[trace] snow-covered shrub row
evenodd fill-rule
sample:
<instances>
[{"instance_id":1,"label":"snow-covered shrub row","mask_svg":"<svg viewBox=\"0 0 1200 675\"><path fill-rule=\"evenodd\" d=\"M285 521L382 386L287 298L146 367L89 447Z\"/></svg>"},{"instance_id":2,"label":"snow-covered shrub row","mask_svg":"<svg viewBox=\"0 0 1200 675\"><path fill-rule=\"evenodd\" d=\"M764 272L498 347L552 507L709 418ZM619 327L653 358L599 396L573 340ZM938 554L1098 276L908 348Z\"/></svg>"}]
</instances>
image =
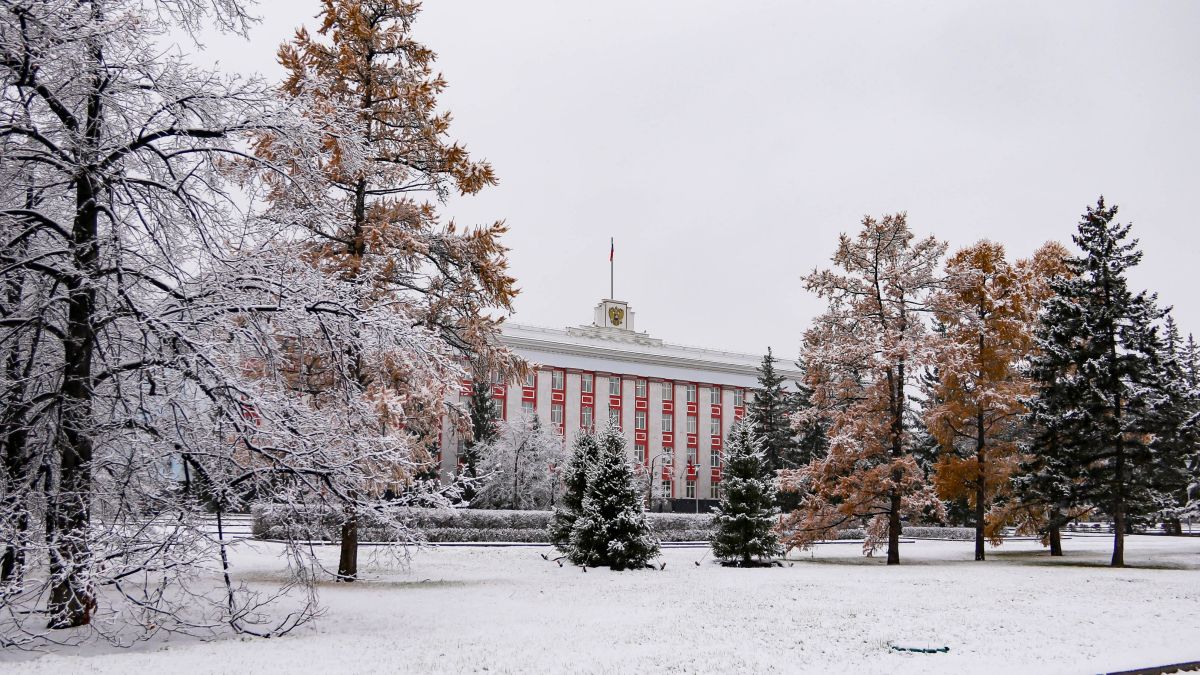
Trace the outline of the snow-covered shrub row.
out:
<instances>
[{"instance_id":1,"label":"snow-covered shrub row","mask_svg":"<svg viewBox=\"0 0 1200 675\"><path fill-rule=\"evenodd\" d=\"M406 513L405 524L423 532L425 539L431 542L481 541L549 542L547 530L552 514L548 511L487 510L478 509L411 509ZM261 503L254 506L252 532L255 537L265 539L293 539L319 541L337 541L340 535L341 514L331 509L319 507L298 508ZM664 541L706 541L711 534L712 516L708 514L649 513L648 521L655 536ZM365 542L391 541L394 528L372 513L359 514L359 540Z\"/></svg>"},{"instance_id":2,"label":"snow-covered shrub row","mask_svg":"<svg viewBox=\"0 0 1200 675\"><path fill-rule=\"evenodd\" d=\"M975 540L975 528L963 527L922 527L912 526L902 528L902 536L917 539L944 539L968 541Z\"/></svg>"}]
</instances>

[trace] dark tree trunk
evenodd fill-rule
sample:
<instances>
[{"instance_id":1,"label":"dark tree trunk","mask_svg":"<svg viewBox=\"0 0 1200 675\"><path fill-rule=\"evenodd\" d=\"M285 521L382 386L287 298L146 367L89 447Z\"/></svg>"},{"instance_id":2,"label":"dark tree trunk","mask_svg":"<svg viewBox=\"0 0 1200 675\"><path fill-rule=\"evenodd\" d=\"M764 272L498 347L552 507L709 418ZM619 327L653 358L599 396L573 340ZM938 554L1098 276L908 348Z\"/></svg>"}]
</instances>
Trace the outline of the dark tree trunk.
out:
<instances>
[{"instance_id":1,"label":"dark tree trunk","mask_svg":"<svg viewBox=\"0 0 1200 675\"><path fill-rule=\"evenodd\" d=\"M1051 522L1049 528L1049 535L1050 553L1052 557L1059 557L1063 556L1060 525L1061 521L1057 517L1057 513L1051 515Z\"/></svg>"},{"instance_id":2,"label":"dark tree trunk","mask_svg":"<svg viewBox=\"0 0 1200 675\"><path fill-rule=\"evenodd\" d=\"M975 561L985 561L985 547L984 543L985 535L986 496L985 467L985 430L983 414L978 414L976 420L976 445L977 473L975 515Z\"/></svg>"},{"instance_id":3,"label":"dark tree trunk","mask_svg":"<svg viewBox=\"0 0 1200 675\"><path fill-rule=\"evenodd\" d=\"M899 494L893 494L890 499L890 508L888 530L888 540L887 565L900 564L899 547L899 542L902 525L900 516L901 498Z\"/></svg>"},{"instance_id":4,"label":"dark tree trunk","mask_svg":"<svg viewBox=\"0 0 1200 675\"><path fill-rule=\"evenodd\" d=\"M358 530L358 520L357 513L352 509L348 509L346 519L343 523L341 529L340 555L337 581L352 582L356 580L357 574Z\"/></svg>"}]
</instances>

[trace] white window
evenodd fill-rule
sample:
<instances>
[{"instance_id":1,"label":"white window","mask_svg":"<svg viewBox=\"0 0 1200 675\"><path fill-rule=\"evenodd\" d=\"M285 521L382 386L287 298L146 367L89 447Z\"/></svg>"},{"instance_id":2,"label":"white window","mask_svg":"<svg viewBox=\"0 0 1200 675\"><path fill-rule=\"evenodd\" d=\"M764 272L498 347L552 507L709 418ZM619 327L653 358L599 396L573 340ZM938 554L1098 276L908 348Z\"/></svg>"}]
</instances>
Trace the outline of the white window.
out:
<instances>
[{"instance_id":1,"label":"white window","mask_svg":"<svg viewBox=\"0 0 1200 675\"><path fill-rule=\"evenodd\" d=\"M661 494L663 498L673 498L672 481L668 480L663 480L661 486Z\"/></svg>"},{"instance_id":2,"label":"white window","mask_svg":"<svg viewBox=\"0 0 1200 675\"><path fill-rule=\"evenodd\" d=\"M721 466L721 452L719 448L710 448L710 466L716 468Z\"/></svg>"},{"instance_id":3,"label":"white window","mask_svg":"<svg viewBox=\"0 0 1200 675\"><path fill-rule=\"evenodd\" d=\"M739 388L734 390L734 407L743 407L745 403L745 394L744 390Z\"/></svg>"},{"instance_id":4,"label":"white window","mask_svg":"<svg viewBox=\"0 0 1200 675\"><path fill-rule=\"evenodd\" d=\"M686 384L686 403L697 403L697 385L693 384Z\"/></svg>"},{"instance_id":5,"label":"white window","mask_svg":"<svg viewBox=\"0 0 1200 675\"><path fill-rule=\"evenodd\" d=\"M709 489L709 498L715 500L720 499L719 487L720 483L711 483Z\"/></svg>"},{"instance_id":6,"label":"white window","mask_svg":"<svg viewBox=\"0 0 1200 675\"><path fill-rule=\"evenodd\" d=\"M695 447L690 447L687 449L687 453L686 457L688 465L695 465L697 462L697 451Z\"/></svg>"},{"instance_id":7,"label":"white window","mask_svg":"<svg viewBox=\"0 0 1200 675\"><path fill-rule=\"evenodd\" d=\"M635 444L635 456L637 463L645 465L646 461L647 447L645 444L637 443L639 444Z\"/></svg>"},{"instance_id":8,"label":"white window","mask_svg":"<svg viewBox=\"0 0 1200 675\"><path fill-rule=\"evenodd\" d=\"M710 435L718 438L721 434L721 418L717 417L710 417Z\"/></svg>"},{"instance_id":9,"label":"white window","mask_svg":"<svg viewBox=\"0 0 1200 675\"><path fill-rule=\"evenodd\" d=\"M581 428L589 430L593 428L593 416L594 412L593 408L589 406L581 409Z\"/></svg>"},{"instance_id":10,"label":"white window","mask_svg":"<svg viewBox=\"0 0 1200 675\"><path fill-rule=\"evenodd\" d=\"M527 416L531 416L534 414L535 410L534 402L530 400L522 400L521 402L522 412Z\"/></svg>"},{"instance_id":11,"label":"white window","mask_svg":"<svg viewBox=\"0 0 1200 675\"><path fill-rule=\"evenodd\" d=\"M693 434L697 433L697 417L693 415L688 415L686 421L686 428L688 434Z\"/></svg>"},{"instance_id":12,"label":"white window","mask_svg":"<svg viewBox=\"0 0 1200 675\"><path fill-rule=\"evenodd\" d=\"M563 405L557 403L551 405L551 422L556 425L563 425L564 416Z\"/></svg>"},{"instance_id":13,"label":"white window","mask_svg":"<svg viewBox=\"0 0 1200 675\"><path fill-rule=\"evenodd\" d=\"M710 403L714 405L721 405L721 394L722 390L718 387L710 387Z\"/></svg>"},{"instance_id":14,"label":"white window","mask_svg":"<svg viewBox=\"0 0 1200 675\"><path fill-rule=\"evenodd\" d=\"M619 428L621 423L620 416L620 409L616 408L609 408L609 423Z\"/></svg>"},{"instance_id":15,"label":"white window","mask_svg":"<svg viewBox=\"0 0 1200 675\"><path fill-rule=\"evenodd\" d=\"M635 430L645 430L647 423L646 410L637 410L635 413Z\"/></svg>"},{"instance_id":16,"label":"white window","mask_svg":"<svg viewBox=\"0 0 1200 675\"><path fill-rule=\"evenodd\" d=\"M556 370L552 372L552 389L557 390L564 390L564 372L560 370Z\"/></svg>"},{"instance_id":17,"label":"white window","mask_svg":"<svg viewBox=\"0 0 1200 675\"><path fill-rule=\"evenodd\" d=\"M690 479L686 481L685 488L685 498L694 499L696 496L696 484L695 480Z\"/></svg>"},{"instance_id":18,"label":"white window","mask_svg":"<svg viewBox=\"0 0 1200 675\"><path fill-rule=\"evenodd\" d=\"M609 396L620 396L621 392L621 379L617 376L613 376L608 378L609 388Z\"/></svg>"},{"instance_id":19,"label":"white window","mask_svg":"<svg viewBox=\"0 0 1200 675\"><path fill-rule=\"evenodd\" d=\"M669 414L662 416L661 429L663 433L671 433L673 430L673 416Z\"/></svg>"},{"instance_id":20,"label":"white window","mask_svg":"<svg viewBox=\"0 0 1200 675\"><path fill-rule=\"evenodd\" d=\"M536 387L536 372L531 370L529 373L527 373L524 379L524 387Z\"/></svg>"},{"instance_id":21,"label":"white window","mask_svg":"<svg viewBox=\"0 0 1200 675\"><path fill-rule=\"evenodd\" d=\"M592 393L594 385L594 376L590 373L584 373L581 377L581 389L582 393Z\"/></svg>"},{"instance_id":22,"label":"white window","mask_svg":"<svg viewBox=\"0 0 1200 675\"><path fill-rule=\"evenodd\" d=\"M666 457L665 462L669 463L673 461L673 446L662 445L662 451Z\"/></svg>"},{"instance_id":23,"label":"white window","mask_svg":"<svg viewBox=\"0 0 1200 675\"><path fill-rule=\"evenodd\" d=\"M647 398L647 382L644 380L636 380L635 385L635 398Z\"/></svg>"},{"instance_id":24,"label":"white window","mask_svg":"<svg viewBox=\"0 0 1200 675\"><path fill-rule=\"evenodd\" d=\"M674 384L671 382L662 382L662 397L664 401L669 401L673 400Z\"/></svg>"}]
</instances>

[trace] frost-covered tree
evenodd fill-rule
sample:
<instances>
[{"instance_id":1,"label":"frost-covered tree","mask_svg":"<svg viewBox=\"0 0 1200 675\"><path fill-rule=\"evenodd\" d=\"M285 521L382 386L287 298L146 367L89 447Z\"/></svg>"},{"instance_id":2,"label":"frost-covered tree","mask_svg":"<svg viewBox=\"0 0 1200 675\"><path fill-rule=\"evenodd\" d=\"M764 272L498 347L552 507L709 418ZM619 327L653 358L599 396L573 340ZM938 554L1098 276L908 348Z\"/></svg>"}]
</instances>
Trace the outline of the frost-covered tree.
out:
<instances>
[{"instance_id":1,"label":"frost-covered tree","mask_svg":"<svg viewBox=\"0 0 1200 675\"><path fill-rule=\"evenodd\" d=\"M1038 350L1030 368L1037 389L1030 403L1033 423L1040 433L1025 483L1054 487L1071 505L1094 504L1114 518L1113 566L1123 566L1124 538L1130 519L1160 510L1186 483L1184 461L1174 440L1178 429L1169 379L1159 357L1160 341L1155 324L1163 315L1151 293L1129 291L1126 275L1141 259L1136 240L1126 242L1131 226L1115 223L1116 207L1106 207L1102 198L1094 208L1089 207L1073 239L1084 255L1066 261L1071 274L1051 282L1056 293L1047 304L1037 332Z\"/></svg>"},{"instance_id":2,"label":"frost-covered tree","mask_svg":"<svg viewBox=\"0 0 1200 675\"><path fill-rule=\"evenodd\" d=\"M472 362L480 372L513 375L515 359L496 339L501 315L510 310L516 291L499 237L506 231L501 223L463 230L440 219L435 205L453 192L473 194L497 181L489 163L473 161L463 147L447 138L450 115L437 109L437 96L447 84L432 68L435 53L412 38L412 27L421 7L418 2L329 0L320 7L318 37L301 28L278 52L287 74L281 89L289 102L304 110L309 133L261 133L255 145L257 156L286 167L286 172L261 175L266 207L260 217L275 223L293 223L303 229L304 259L320 272L349 286L342 319L342 339L319 356L355 383L341 391L342 398L322 397L326 407L358 398L375 401L385 415L350 419L356 430L341 447L347 462L363 465L364 480L355 493L378 498L393 484L413 491L412 477L429 458L426 449L442 415L451 413L461 429L466 426L459 410L447 410L440 402L463 375L459 370L423 367L435 359L449 358ZM342 531L342 548L337 579L351 581L357 576L357 497L347 504ZM385 310L413 328L403 342L379 344L361 313ZM387 436L395 445L392 457L375 459L360 440L370 435ZM379 472L392 473L385 482L369 475Z\"/></svg>"},{"instance_id":3,"label":"frost-covered tree","mask_svg":"<svg viewBox=\"0 0 1200 675\"><path fill-rule=\"evenodd\" d=\"M803 467L780 471L780 489L800 492L801 506L785 518L785 545L805 547L837 530L868 522L865 550L870 553L886 540L889 564L898 564L901 520L905 515L919 515L924 507L940 505L912 453L913 441L908 425L911 417L911 391L923 367L930 363L932 348L925 316L929 294L938 286L937 270L946 246L933 238L915 240L903 213L877 220L867 216L857 237L842 236L832 262L841 270L815 271L805 279L806 287L828 301L828 308L805 334L802 355L815 407L797 417L801 424L818 411L829 421L829 453Z\"/></svg>"},{"instance_id":4,"label":"frost-covered tree","mask_svg":"<svg viewBox=\"0 0 1200 675\"><path fill-rule=\"evenodd\" d=\"M756 437L762 439L764 458L767 471L773 476L779 469L796 467L796 441L790 418L795 404L792 394L784 388L785 378L777 372L772 351L769 347L767 354L763 356L758 372L758 387L754 389L748 408L749 419L754 420Z\"/></svg>"},{"instance_id":5,"label":"frost-covered tree","mask_svg":"<svg viewBox=\"0 0 1200 675\"><path fill-rule=\"evenodd\" d=\"M571 538L575 523L581 513L583 501L587 488L589 474L596 462L600 451L596 435L588 430L580 430L573 441L570 458L562 475L563 491L560 503L556 507L549 526L551 541L562 554L569 554L571 550Z\"/></svg>"},{"instance_id":6,"label":"frost-covered tree","mask_svg":"<svg viewBox=\"0 0 1200 675\"><path fill-rule=\"evenodd\" d=\"M346 494L347 473L329 448L337 444L345 427L279 387L287 354L277 336L307 333L318 317L333 314L344 290L309 273L293 256L249 255L247 251L291 245L284 227L242 219L224 174L244 152L244 132L296 127L263 85L194 68L157 44L170 30L194 31L202 22L244 33L249 19L237 0L51 0L0 3L0 324L3 477L0 481L0 538L6 542L0 605L0 646L60 638L43 630L88 627L60 639L78 640L91 632L120 643L152 630L281 632L314 615L311 594L282 623L257 629L267 599L227 581L213 592L196 575L226 565L220 517L255 493L289 495L301 484L320 499ZM313 560L293 546L290 559L301 586L311 578ZM210 532L204 508L216 508L218 537Z\"/></svg>"},{"instance_id":7,"label":"frost-covered tree","mask_svg":"<svg viewBox=\"0 0 1200 675\"><path fill-rule=\"evenodd\" d=\"M563 486L557 473L566 462L567 454L563 440L554 429L542 425L536 416L530 419L502 423L495 438L485 444L477 446L480 456L480 484L473 503L488 508L523 509L544 510L553 507L561 494Z\"/></svg>"},{"instance_id":8,"label":"frost-covered tree","mask_svg":"<svg viewBox=\"0 0 1200 675\"><path fill-rule=\"evenodd\" d=\"M626 455L624 435L611 423L599 434L597 456L588 474L579 514L572 527L568 557L573 563L590 567L607 566L614 570L635 569L643 567L659 554L658 542L652 536L643 507L643 501L634 482L633 470Z\"/></svg>"},{"instance_id":9,"label":"frost-covered tree","mask_svg":"<svg viewBox=\"0 0 1200 675\"><path fill-rule=\"evenodd\" d=\"M1173 317L1168 310L1162 328L1162 344L1158 353L1167 402L1154 411L1162 437L1159 444L1170 448L1173 455L1177 455L1184 463L1184 476L1173 498L1160 515L1166 519L1169 533L1182 534L1180 517L1187 512L1190 499L1189 489L1197 479L1197 460L1200 455L1200 393L1190 382L1185 361L1185 345ZM1169 475L1176 469L1166 466ZM1173 482L1167 475L1166 482Z\"/></svg>"},{"instance_id":10,"label":"frost-covered tree","mask_svg":"<svg viewBox=\"0 0 1200 675\"><path fill-rule=\"evenodd\" d=\"M986 240L954 253L946 262L944 287L932 295L930 303L939 325L933 372L938 373L928 394L933 403L925 411L925 422L940 448L933 479L941 499L966 501L973 510L976 560L985 560L985 539L999 543L1003 527L1009 524L1009 511L999 501L1010 493L1011 479L1019 467L1021 432L1026 411L1021 399L1031 394L1032 384L1023 367L1032 353L1041 281L1032 277L1049 266L1031 261L1008 263L1002 246ZM1056 244L1047 244L1034 257L1063 260L1066 251Z\"/></svg>"},{"instance_id":11,"label":"frost-covered tree","mask_svg":"<svg viewBox=\"0 0 1200 675\"><path fill-rule=\"evenodd\" d=\"M778 519L775 503L774 479L766 473L761 440L753 435L753 422L742 420L735 423L729 431L722 481L722 496L714 518L715 531L712 538L713 555L718 558L748 566L757 558L769 558L780 555L783 551L774 528Z\"/></svg>"}]
</instances>

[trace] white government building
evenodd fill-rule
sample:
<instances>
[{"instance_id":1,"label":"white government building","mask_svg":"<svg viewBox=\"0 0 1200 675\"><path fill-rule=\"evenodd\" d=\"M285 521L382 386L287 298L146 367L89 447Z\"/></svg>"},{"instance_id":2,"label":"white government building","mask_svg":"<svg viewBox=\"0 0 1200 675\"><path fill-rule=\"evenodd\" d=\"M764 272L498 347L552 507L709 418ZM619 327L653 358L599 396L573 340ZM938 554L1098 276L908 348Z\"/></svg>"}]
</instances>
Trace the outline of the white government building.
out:
<instances>
[{"instance_id":1,"label":"white government building","mask_svg":"<svg viewBox=\"0 0 1200 675\"><path fill-rule=\"evenodd\" d=\"M516 420L536 414L541 421L555 425L568 441L581 429L592 428L612 419L624 431L634 466L647 466L662 482L662 497L677 499L717 499L721 477L722 447L732 422L745 414L750 391L755 387L762 356L667 344L635 329L634 314L624 300L604 299L596 307L592 324L558 330L507 323L503 328L502 341L536 369L524 382L493 383L493 393L504 420ZM464 444L447 425L442 434L441 469L452 475ZM796 368L777 362L777 370L786 378L799 378ZM464 382L460 395L465 402L470 396L471 382Z\"/></svg>"}]
</instances>

